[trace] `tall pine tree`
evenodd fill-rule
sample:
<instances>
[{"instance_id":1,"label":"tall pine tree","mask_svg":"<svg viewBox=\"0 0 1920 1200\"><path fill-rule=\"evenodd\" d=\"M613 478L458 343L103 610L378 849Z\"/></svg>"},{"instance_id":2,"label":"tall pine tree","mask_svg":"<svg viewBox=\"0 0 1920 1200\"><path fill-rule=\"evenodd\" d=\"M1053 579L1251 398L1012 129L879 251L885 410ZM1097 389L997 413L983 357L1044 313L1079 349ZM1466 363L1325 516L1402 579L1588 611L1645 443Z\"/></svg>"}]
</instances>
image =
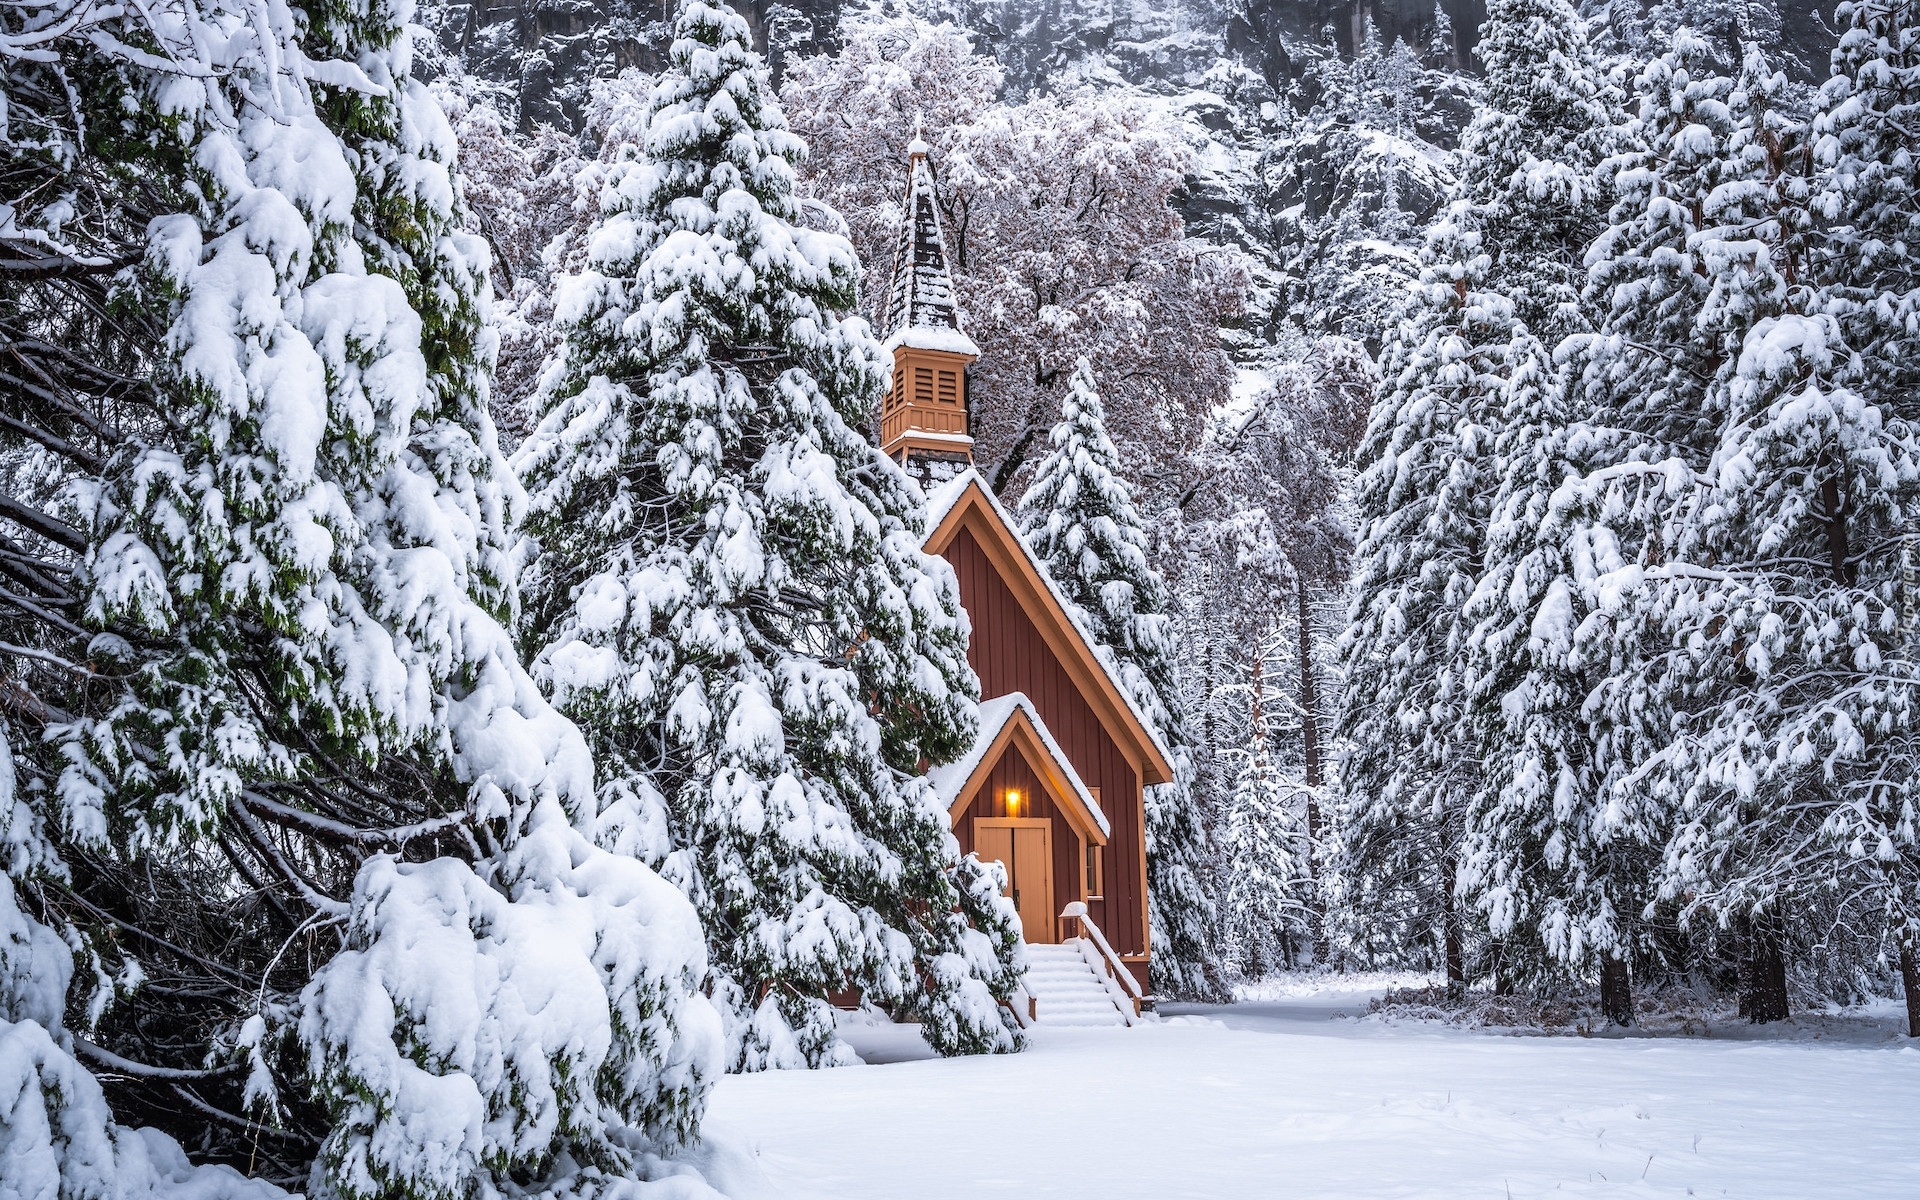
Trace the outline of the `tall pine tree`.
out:
<instances>
[{"instance_id":1,"label":"tall pine tree","mask_svg":"<svg viewBox=\"0 0 1920 1200\"><path fill-rule=\"evenodd\" d=\"M1638 78L1643 114L1618 134L1627 151L1606 164L1593 190L1619 195L1612 219L1591 252L1586 303L1601 329L1569 338L1568 371L1557 372L1538 343L1516 353L1500 445L1501 482L1488 537L1486 572L1472 602L1477 737L1491 770L1471 814L1463 887L1484 911L1515 972L1549 975L1599 968L1603 1011L1617 1024L1631 1021L1630 962L1648 944L1642 915L1653 897L1653 863L1666 820L1649 795L1616 786L1663 737L1653 699L1665 677L1645 661L1634 582L1619 574L1645 550L1645 528L1625 521L1666 478L1621 463L1668 457L1676 421L1701 404L1701 355L1718 347L1713 330L1695 319L1712 285L1698 258L1697 229L1705 198L1726 171L1732 81L1717 77L1698 38L1684 34Z\"/></svg>"},{"instance_id":2,"label":"tall pine tree","mask_svg":"<svg viewBox=\"0 0 1920 1200\"><path fill-rule=\"evenodd\" d=\"M701 910L737 1070L844 1062L828 995L851 989L922 1021L930 1042L946 1053L1015 1048L1019 1030L1001 1006L1016 982L1014 919L974 859L961 860L943 809L917 770L956 757L972 739L977 684L967 664L957 585L947 568L918 549L923 520L917 490L860 432L885 386L880 349L857 312L858 263L845 239L801 228L793 169L805 147L788 132L745 22L727 7L687 0L677 12L670 64L652 95L645 142L606 174L587 269L557 304L567 340L544 385L546 414L515 460L533 495L527 527L539 550L527 584L525 639L556 702L592 733L610 790L648 814L630 833L633 851L661 861Z\"/></svg>"},{"instance_id":3,"label":"tall pine tree","mask_svg":"<svg viewBox=\"0 0 1920 1200\"><path fill-rule=\"evenodd\" d=\"M1377 404L1360 452L1361 471L1354 490L1361 535L1355 555L1355 597L1341 648L1345 680L1339 724L1353 748L1342 763L1342 787L1354 798L1346 824L1348 861L1341 870L1359 887L1418 914L1412 919L1435 936L1450 986L1466 982L1465 923L1454 898L1465 804L1481 783L1480 763L1467 721L1466 672L1469 628L1463 610L1483 571L1487 525L1496 482L1494 456L1516 322L1508 299L1486 287L1489 260L1457 203L1428 236L1421 285L1387 353L1388 391Z\"/></svg>"},{"instance_id":4,"label":"tall pine tree","mask_svg":"<svg viewBox=\"0 0 1920 1200\"><path fill-rule=\"evenodd\" d=\"M1842 34L1833 56L1833 75L1821 94L1814 127L1821 209L1831 215L1821 235L1832 273L1825 289L1830 307L1839 315L1846 344L1857 357L1857 370L1845 380L1890 428L1913 427L1920 365L1915 316L1920 313L1920 271L1910 251L1920 230L1920 172L1913 121L1920 112L1920 6L1905 0L1873 0L1840 5L1835 17ZM1915 840L1920 824L1909 796L1915 766L1910 742L1875 739L1902 787L1867 790L1854 817L1841 823L1856 873L1862 867L1877 877L1872 891L1886 911L1906 992L1909 1034L1920 1038L1920 855ZM1909 519L1901 531L1903 639L1887 662L1902 691L1920 659L1920 618L1916 618L1916 556ZM1851 558L1865 549L1860 530L1846 529ZM1871 586L1870 570L1886 570L1884 560L1869 568L1853 567L1863 586ZM1910 513L1915 499L1902 492L1903 510Z\"/></svg>"},{"instance_id":5,"label":"tall pine tree","mask_svg":"<svg viewBox=\"0 0 1920 1200\"><path fill-rule=\"evenodd\" d=\"M1135 705L1165 747L1174 766L1174 781L1147 789L1145 829L1156 988L1178 995L1214 997L1223 991L1213 968L1215 911L1199 879L1205 849L1191 794L1194 772L1170 643L1170 597L1163 579L1148 560L1149 538L1129 485L1119 472L1119 454L1106 430L1104 411L1088 359L1078 360L1048 450L1019 506L1023 536L1085 619L1098 644L1111 656Z\"/></svg>"},{"instance_id":6,"label":"tall pine tree","mask_svg":"<svg viewBox=\"0 0 1920 1200\"><path fill-rule=\"evenodd\" d=\"M1224 856L1226 875L1222 897L1222 953L1242 977L1255 979L1294 965L1289 928L1309 911L1305 900L1313 881L1308 870L1309 843L1295 784L1286 779L1273 760L1266 713L1264 673L1260 654L1254 655L1249 689L1248 743L1226 807Z\"/></svg>"},{"instance_id":7,"label":"tall pine tree","mask_svg":"<svg viewBox=\"0 0 1920 1200\"><path fill-rule=\"evenodd\" d=\"M504 558L511 479L486 416L485 249L467 236L446 121L409 72L411 4L323 10L183 3L152 14L80 7L37 60L75 78L106 121L78 120L60 159L140 213L104 318L126 337L112 392L70 391L68 412L104 435L101 455L71 454L81 529L53 530L80 556L64 566L72 621L53 622L93 665L37 717L22 789L11 745L0 761L8 879L0 888L9 1186L47 1194L263 1193L228 1173L191 1181L178 1146L120 1128L78 1055L112 1071L116 1106L180 1119L198 1149L329 1196L436 1196L568 1190L583 1172L625 1176L694 1133L721 1049L691 905L643 864L604 849L585 740L539 695L502 624L514 601ZM68 1013L85 1013L86 1039L62 1027Z\"/></svg>"}]
</instances>

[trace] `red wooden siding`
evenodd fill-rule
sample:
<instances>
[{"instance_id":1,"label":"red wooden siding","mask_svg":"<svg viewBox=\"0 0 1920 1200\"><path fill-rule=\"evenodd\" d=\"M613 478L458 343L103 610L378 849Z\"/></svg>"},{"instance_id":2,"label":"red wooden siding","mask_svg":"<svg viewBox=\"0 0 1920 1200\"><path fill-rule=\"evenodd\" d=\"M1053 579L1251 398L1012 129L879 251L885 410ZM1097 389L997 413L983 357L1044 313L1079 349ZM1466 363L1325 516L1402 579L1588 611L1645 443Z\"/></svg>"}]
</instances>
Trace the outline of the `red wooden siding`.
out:
<instances>
[{"instance_id":1,"label":"red wooden siding","mask_svg":"<svg viewBox=\"0 0 1920 1200\"><path fill-rule=\"evenodd\" d=\"M1059 912L1080 894L1077 872L1084 872L1080 835L1054 804L1039 777L1017 744L1009 742L959 821L955 831L964 854L975 850L972 821L976 817L1008 817L1005 795L1012 789L1022 797L1017 817L1049 820L1053 894L1051 914L1055 918L1054 929L1041 937L1029 930L1028 941L1056 941L1060 930ZM1100 923L1100 914L1094 913L1095 923Z\"/></svg>"},{"instance_id":2,"label":"red wooden siding","mask_svg":"<svg viewBox=\"0 0 1920 1200\"><path fill-rule=\"evenodd\" d=\"M1118 954L1137 955L1147 952L1143 915L1141 800L1138 776L971 533L963 527L942 555L954 568L972 627L969 659L981 682L983 700L1017 691L1025 693L1085 784L1099 793L1111 829L1103 855L1104 902L1089 902L1090 913ZM1056 889L1060 889L1061 844L1079 845L1055 832ZM962 832L962 846L970 846L971 830ZM1058 823L1070 836L1071 827Z\"/></svg>"}]
</instances>

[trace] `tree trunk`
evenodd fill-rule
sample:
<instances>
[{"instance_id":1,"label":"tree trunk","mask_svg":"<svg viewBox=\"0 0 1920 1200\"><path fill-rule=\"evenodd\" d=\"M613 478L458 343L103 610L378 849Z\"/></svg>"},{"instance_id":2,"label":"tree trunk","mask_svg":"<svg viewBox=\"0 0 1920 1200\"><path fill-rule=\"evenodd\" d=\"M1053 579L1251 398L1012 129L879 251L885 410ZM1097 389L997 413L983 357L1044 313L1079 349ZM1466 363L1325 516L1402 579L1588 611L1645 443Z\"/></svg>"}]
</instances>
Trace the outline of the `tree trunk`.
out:
<instances>
[{"instance_id":1,"label":"tree trunk","mask_svg":"<svg viewBox=\"0 0 1920 1200\"><path fill-rule=\"evenodd\" d=\"M1306 824L1308 844L1307 864L1310 886L1311 947L1315 966L1324 965L1329 955L1325 899L1322 892L1320 874L1321 821L1317 792L1323 780L1318 722L1318 696L1313 663L1310 615L1307 592L1303 581L1296 585L1300 695L1305 783L1309 790L1306 801Z\"/></svg>"},{"instance_id":2,"label":"tree trunk","mask_svg":"<svg viewBox=\"0 0 1920 1200\"><path fill-rule=\"evenodd\" d=\"M1463 920L1453 886L1457 870L1454 848L1450 841L1443 848L1441 867L1443 875L1443 955L1446 974L1447 989L1450 995L1464 994L1466 981Z\"/></svg>"},{"instance_id":3,"label":"tree trunk","mask_svg":"<svg viewBox=\"0 0 1920 1200\"><path fill-rule=\"evenodd\" d=\"M1752 917L1747 924L1748 931L1744 970L1742 974L1742 1013L1753 1023L1767 1023L1788 1019L1789 1013L1781 921L1775 913L1767 912Z\"/></svg>"},{"instance_id":4,"label":"tree trunk","mask_svg":"<svg viewBox=\"0 0 1920 1200\"><path fill-rule=\"evenodd\" d=\"M1900 943L1900 967L1906 1007L1909 1037L1920 1038L1920 955L1916 951L1916 940L1920 940L1912 925L1908 924L1903 931Z\"/></svg>"},{"instance_id":5,"label":"tree trunk","mask_svg":"<svg viewBox=\"0 0 1920 1200\"><path fill-rule=\"evenodd\" d=\"M1623 1028L1632 1025L1633 1005L1629 965L1623 956L1609 955L1603 959L1600 985L1602 1014L1612 1024Z\"/></svg>"},{"instance_id":6,"label":"tree trunk","mask_svg":"<svg viewBox=\"0 0 1920 1200\"><path fill-rule=\"evenodd\" d=\"M1250 738L1262 738L1264 734L1264 709L1263 702L1264 682L1263 673L1264 663L1258 640L1256 640L1251 664L1250 699Z\"/></svg>"}]
</instances>

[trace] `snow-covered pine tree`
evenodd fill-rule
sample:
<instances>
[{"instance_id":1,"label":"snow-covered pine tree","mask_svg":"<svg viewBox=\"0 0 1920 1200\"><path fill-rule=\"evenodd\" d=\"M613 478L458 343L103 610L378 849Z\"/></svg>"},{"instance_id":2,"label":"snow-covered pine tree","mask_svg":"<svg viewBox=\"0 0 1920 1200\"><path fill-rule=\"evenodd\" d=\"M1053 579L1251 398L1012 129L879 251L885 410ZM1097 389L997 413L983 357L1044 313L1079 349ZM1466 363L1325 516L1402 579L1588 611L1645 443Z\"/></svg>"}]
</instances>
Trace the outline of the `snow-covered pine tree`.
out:
<instances>
[{"instance_id":1,"label":"snow-covered pine tree","mask_svg":"<svg viewBox=\"0 0 1920 1200\"><path fill-rule=\"evenodd\" d=\"M1482 575L1487 526L1497 482L1494 456L1517 322L1509 300L1485 286L1490 265L1468 206L1457 202L1428 235L1421 283L1387 352L1384 372L1390 388L1377 404L1361 447L1354 501L1360 526L1349 627L1340 643L1345 680L1338 728L1353 747L1342 763L1342 786L1349 796L1344 874L1375 896L1391 897L1437 940L1450 986L1465 984L1465 923L1454 898L1465 800L1480 786L1480 766L1467 721L1466 677L1469 627L1462 611Z\"/></svg>"},{"instance_id":2,"label":"snow-covered pine tree","mask_svg":"<svg viewBox=\"0 0 1920 1200\"><path fill-rule=\"evenodd\" d=\"M1845 381L1890 427L1911 429L1917 418L1913 399L1920 384L1920 345L1916 345L1915 314L1920 313L1920 267L1909 250L1920 221L1920 167L1912 152L1911 124L1920 111L1913 97L1920 82L1920 6L1905 0L1842 4L1834 17L1841 30L1830 79L1820 96L1814 123L1820 208L1828 214L1821 237L1830 265L1825 287L1830 308L1840 316L1845 344L1858 358L1859 370ZM1857 865L1881 873L1871 893L1884 905L1905 991L1910 1036L1920 1037L1920 906L1914 894L1920 861L1916 861L1912 747L1893 740L1889 775L1904 787L1869 793L1849 824L1855 828L1847 849L1864 852ZM1904 573L1901 596L1903 638L1888 659L1897 680L1909 679L1920 651L1916 593L1912 497L1902 494L1906 520L1899 532ZM1857 567L1864 585L1885 563ZM1850 552L1857 541L1861 533L1850 530Z\"/></svg>"},{"instance_id":3,"label":"snow-covered pine tree","mask_svg":"<svg viewBox=\"0 0 1920 1200\"><path fill-rule=\"evenodd\" d=\"M946 1053L1015 1049L1019 1031L1002 1007L1019 971L1013 913L972 857L964 860L919 766L953 760L974 735L976 682L965 658L965 627L952 572L920 551L921 499L908 479L859 434L885 386L880 349L856 311L858 264L846 239L801 228L792 172L805 146L787 130L745 22L727 7L689 0L679 6L670 64L654 89L645 141L606 170L587 271L565 287L558 308L566 340L545 381L544 419L515 458L533 494L528 526L539 552L528 576L525 639L556 702L589 729L605 771L604 792L648 814L629 832L632 851L663 864L700 909L736 1070L845 1062L828 996L849 989L921 1021L931 1043Z\"/></svg>"},{"instance_id":4,"label":"snow-covered pine tree","mask_svg":"<svg viewBox=\"0 0 1920 1200\"><path fill-rule=\"evenodd\" d=\"M1734 71L1754 46L1771 56L1780 50L1782 26L1778 0L1656 0L1638 14L1621 11L1617 19L1640 26L1629 35L1646 47L1670 47L1676 34L1685 29L1703 43L1717 70ZM1812 64L1800 64L1803 70Z\"/></svg>"},{"instance_id":5,"label":"snow-covered pine tree","mask_svg":"<svg viewBox=\"0 0 1920 1200\"><path fill-rule=\"evenodd\" d=\"M1462 169L1454 197L1471 205L1489 262L1490 282L1510 298L1517 318L1548 347L1588 325L1579 305L1583 280L1579 256L1604 225L1608 202L1598 167L1613 151L1613 131L1620 120L1616 100L1585 33L1585 25L1569 0L1492 0L1474 52L1484 66L1483 105L1461 138Z\"/></svg>"},{"instance_id":6,"label":"snow-covered pine tree","mask_svg":"<svg viewBox=\"0 0 1920 1200\"><path fill-rule=\"evenodd\" d=\"M1604 486L1566 486L1631 459L1667 459L1689 435L1671 422L1703 426L1703 393L1725 333L1695 319L1712 285L1696 237L1709 192L1730 174L1730 79L1716 76L1704 42L1684 33L1641 73L1641 116L1619 132L1625 152L1607 164L1615 223L1595 240L1586 301L1602 332L1571 336L1569 372L1554 372L1545 349L1529 337L1517 342L1500 443L1501 482L1488 537L1486 568L1472 602L1477 737L1490 773L1469 820L1462 880L1518 973L1564 973L1599 965L1602 1009L1617 1024L1631 1021L1630 962L1647 944L1640 919L1655 890L1652 861L1666 822L1644 793L1615 787L1661 740L1665 676L1644 658L1634 585L1592 586L1597 572L1612 572L1647 552L1647 528L1626 521L1666 477L1627 472Z\"/></svg>"},{"instance_id":7,"label":"snow-covered pine tree","mask_svg":"<svg viewBox=\"0 0 1920 1200\"><path fill-rule=\"evenodd\" d=\"M1483 749L1484 782L1468 807L1460 889L1483 913L1510 976L1581 974L1598 965L1604 1016L1619 1026L1633 1021L1630 963L1647 941L1640 918L1655 894L1654 868L1664 824L1642 793L1611 788L1627 755L1614 742L1636 731L1611 728L1586 703L1607 673L1637 662L1630 623L1610 628L1614 642L1593 635L1609 618L1588 587L1595 573L1618 566L1610 540L1589 535L1583 491L1575 485L1602 439L1566 406L1567 392L1544 347L1525 333L1515 338L1497 455L1502 475L1488 526L1486 568L1465 610L1472 627L1469 674L1475 739Z\"/></svg>"},{"instance_id":8,"label":"snow-covered pine tree","mask_svg":"<svg viewBox=\"0 0 1920 1200\"><path fill-rule=\"evenodd\" d=\"M1580 414L1566 441L1582 481L1555 504L1570 538L1563 552L1577 566L1568 594L1577 628L1572 655L1594 671L1587 700L1596 794L1589 826L1627 831L1656 844L1697 816L1681 808L1694 783L1672 772L1676 727L1698 728L1699 712L1747 689L1715 663L1698 663L1688 596L1701 582L1671 564L1728 426L1729 382L1753 324L1786 304L1787 277L1809 278L1808 263L1790 264L1804 220L1804 184L1794 183L1790 151L1799 139L1771 102L1781 82L1754 56L1740 82L1716 73L1708 44L1683 32L1639 75L1640 116L1623 131L1624 152L1615 163L1615 220L1590 251L1590 304L1603 315L1599 333L1570 342L1569 411ZM1762 1008L1782 1010L1784 982L1777 953L1761 953L1776 997ZM1676 884L1671 860L1661 890L1670 900L1698 883ZM1634 872L1634 854L1616 844L1612 861ZM1756 928L1763 949L1775 941L1765 921ZM1738 569L1723 559L1713 570Z\"/></svg>"},{"instance_id":9,"label":"snow-covered pine tree","mask_svg":"<svg viewBox=\"0 0 1920 1200\"><path fill-rule=\"evenodd\" d=\"M1787 1015L1786 941L1822 898L1839 904L1832 916L1849 924L1886 922L1911 997L1920 991L1910 939L1914 868L1906 724L1911 718L1912 647L1901 623L1903 557L1913 493L1912 366L1901 346L1912 338L1898 313L1912 310L1911 267L1881 239L1912 227L1911 171L1901 74L1914 75L1910 13L1852 9L1812 138L1778 112L1785 82L1752 50L1728 105L1731 122L1719 177L1696 208L1704 227L1688 238L1708 287L1698 325L1716 338L1710 380L1688 426L1699 431L1672 479L1664 558L1673 576L1648 605L1672 640L1673 675L1685 677L1689 718L1647 772L1685 810L1667 854L1667 893L1714 915L1742 941L1742 1011L1759 1021ZM1816 179L1807 179L1810 146L1820 158ZM1910 1031L1920 1033L1920 1009L1910 1004Z\"/></svg>"},{"instance_id":10,"label":"snow-covered pine tree","mask_svg":"<svg viewBox=\"0 0 1920 1200\"><path fill-rule=\"evenodd\" d=\"M1225 956L1241 978L1256 979L1291 966L1289 928L1309 911L1303 897L1312 882L1306 868L1307 841L1295 788L1282 775L1273 760L1268 732L1260 654L1255 654L1249 690L1249 741L1227 805L1223 851L1226 876L1222 897L1221 936Z\"/></svg>"},{"instance_id":11,"label":"snow-covered pine tree","mask_svg":"<svg viewBox=\"0 0 1920 1200\"><path fill-rule=\"evenodd\" d=\"M1431 29L1428 39L1426 57L1429 65L1442 70L1459 70L1465 65L1460 59L1459 47L1452 20L1440 3L1436 0Z\"/></svg>"},{"instance_id":12,"label":"snow-covered pine tree","mask_svg":"<svg viewBox=\"0 0 1920 1200\"><path fill-rule=\"evenodd\" d=\"M1385 363L1391 390L1378 404L1362 449L1356 499L1361 525L1351 626L1342 644L1347 680L1340 728L1355 748L1344 764L1346 877L1355 894L1400 895L1436 929L1450 986L1466 980L1464 921L1454 898L1467 799L1482 788L1481 753L1468 724L1471 625L1463 610L1486 570L1486 530L1503 470L1494 442L1507 415L1507 383L1531 336L1550 342L1586 326L1575 262L1605 212L1597 169L1610 151L1615 120L1611 97L1578 15L1566 0L1494 0L1476 52L1486 66L1484 106L1461 139L1463 167L1447 211L1428 233L1420 285L1411 295Z\"/></svg>"},{"instance_id":13,"label":"snow-covered pine tree","mask_svg":"<svg viewBox=\"0 0 1920 1200\"><path fill-rule=\"evenodd\" d=\"M1215 912L1200 880L1205 847L1192 796L1193 760L1174 667L1169 594L1163 578L1148 559L1149 537L1105 425L1104 410L1088 359L1079 358L1062 402L1062 417L1050 433L1050 448L1018 506L1022 534L1073 605L1079 608L1100 647L1113 658L1134 704L1169 753L1175 780L1149 788L1145 797L1148 883L1156 988L1176 995L1210 997L1221 995L1220 981L1209 969L1214 962Z\"/></svg>"},{"instance_id":14,"label":"snow-covered pine tree","mask_svg":"<svg viewBox=\"0 0 1920 1200\"><path fill-rule=\"evenodd\" d=\"M74 1051L120 1075L119 1089L161 1081L205 1145L325 1196L437 1196L565 1191L593 1175L630 1179L693 1132L719 1062L719 1025L699 986L707 969L691 906L642 864L605 851L586 743L539 695L498 618L512 608L505 516L513 485L486 418L486 253L465 235L446 121L408 74L409 7L316 13L275 4L74 11L97 27L50 29L33 54L82 80L105 122L77 121L60 161L79 178L137 179L123 200L146 209L112 298L132 352L114 364L116 392L75 391L75 402L126 404L100 458L69 453L83 523L64 633L88 638L89 679L40 712L27 789L17 789L11 744L0 777L7 846L0 993L7 996L8 1183L50 1193L266 1194L230 1172L194 1173L167 1139L117 1129ZM60 1023L73 965L67 942L93 977L84 1042ZM262 1150L258 1120L294 1124ZM421 883L475 918L452 920ZM563 986L566 1012L539 993Z\"/></svg>"}]
</instances>

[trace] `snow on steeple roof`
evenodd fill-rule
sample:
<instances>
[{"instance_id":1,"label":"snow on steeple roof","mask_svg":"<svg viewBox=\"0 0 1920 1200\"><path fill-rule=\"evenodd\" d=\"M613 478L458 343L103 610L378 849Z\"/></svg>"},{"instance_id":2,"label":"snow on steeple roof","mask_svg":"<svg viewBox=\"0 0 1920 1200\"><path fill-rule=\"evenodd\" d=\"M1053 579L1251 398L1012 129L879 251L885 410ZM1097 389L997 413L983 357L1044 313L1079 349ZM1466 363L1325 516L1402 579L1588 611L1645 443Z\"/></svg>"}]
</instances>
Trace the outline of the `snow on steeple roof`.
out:
<instances>
[{"instance_id":1,"label":"snow on steeple roof","mask_svg":"<svg viewBox=\"0 0 1920 1200\"><path fill-rule=\"evenodd\" d=\"M902 346L946 351L978 357L979 349L961 330L928 159L931 148L917 132L909 147L910 167L903 222L886 306L881 315L881 327L888 333L887 351Z\"/></svg>"}]
</instances>

